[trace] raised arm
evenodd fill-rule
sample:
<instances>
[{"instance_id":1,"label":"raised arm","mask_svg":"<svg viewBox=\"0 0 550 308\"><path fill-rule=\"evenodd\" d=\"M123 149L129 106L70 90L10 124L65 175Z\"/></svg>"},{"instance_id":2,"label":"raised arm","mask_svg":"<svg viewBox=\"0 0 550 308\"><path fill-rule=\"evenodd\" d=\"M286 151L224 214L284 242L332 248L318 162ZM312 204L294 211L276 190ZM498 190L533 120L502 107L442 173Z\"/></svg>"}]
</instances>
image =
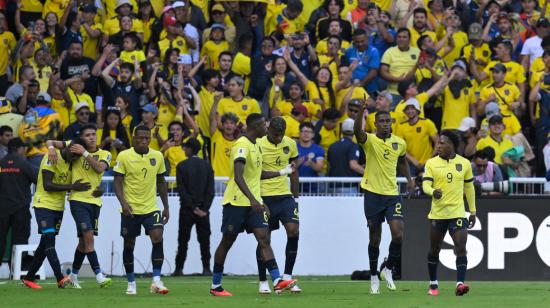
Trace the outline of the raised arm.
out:
<instances>
[{"instance_id":1,"label":"raised arm","mask_svg":"<svg viewBox=\"0 0 550 308\"><path fill-rule=\"evenodd\" d=\"M363 117L364 111L366 107L366 101L363 101L359 108L359 110L356 116L354 123L354 134L358 143L363 144L367 141L367 137L368 135L364 132L362 128L363 126Z\"/></svg>"},{"instance_id":2,"label":"raised arm","mask_svg":"<svg viewBox=\"0 0 550 308\"><path fill-rule=\"evenodd\" d=\"M218 124L217 113L219 102L223 96L223 92L217 91L216 91L214 95L214 101L211 109L209 113L210 127L209 125L210 135L213 136L218 129L219 125L220 127L222 123Z\"/></svg>"},{"instance_id":3,"label":"raised arm","mask_svg":"<svg viewBox=\"0 0 550 308\"><path fill-rule=\"evenodd\" d=\"M101 76L109 87L111 88L115 85L115 81L113 77L110 76L110 73L115 66L120 62L120 58L117 58L111 63L101 72Z\"/></svg>"}]
</instances>

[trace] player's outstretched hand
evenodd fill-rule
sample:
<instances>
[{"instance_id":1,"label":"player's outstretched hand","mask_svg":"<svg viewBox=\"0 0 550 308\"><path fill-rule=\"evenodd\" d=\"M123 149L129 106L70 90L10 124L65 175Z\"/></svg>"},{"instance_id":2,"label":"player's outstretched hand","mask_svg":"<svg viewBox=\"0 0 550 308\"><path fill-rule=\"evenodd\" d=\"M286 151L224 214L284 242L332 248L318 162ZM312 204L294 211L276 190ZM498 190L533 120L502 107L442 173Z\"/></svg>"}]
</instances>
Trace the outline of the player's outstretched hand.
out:
<instances>
[{"instance_id":1,"label":"player's outstretched hand","mask_svg":"<svg viewBox=\"0 0 550 308\"><path fill-rule=\"evenodd\" d=\"M282 176L287 175L292 173L296 170L296 166L295 163L290 163L292 164L289 164L283 169L279 171L279 174Z\"/></svg>"},{"instance_id":2,"label":"player's outstretched hand","mask_svg":"<svg viewBox=\"0 0 550 308\"><path fill-rule=\"evenodd\" d=\"M82 182L83 179L79 179L74 183L72 185L72 190L77 191L87 191L91 188L91 184L87 182Z\"/></svg>"},{"instance_id":3,"label":"player's outstretched hand","mask_svg":"<svg viewBox=\"0 0 550 308\"><path fill-rule=\"evenodd\" d=\"M476 215L472 214L469 217L468 221L469 221L468 229L472 229L474 226L476 222Z\"/></svg>"},{"instance_id":4,"label":"player's outstretched hand","mask_svg":"<svg viewBox=\"0 0 550 308\"><path fill-rule=\"evenodd\" d=\"M124 204L122 209L123 213L123 215L128 217L133 218L133 213L132 209L128 204Z\"/></svg>"},{"instance_id":5,"label":"player's outstretched hand","mask_svg":"<svg viewBox=\"0 0 550 308\"><path fill-rule=\"evenodd\" d=\"M162 222L165 226L169 220L169 210L170 209L166 208L162 211Z\"/></svg>"},{"instance_id":6,"label":"player's outstretched hand","mask_svg":"<svg viewBox=\"0 0 550 308\"><path fill-rule=\"evenodd\" d=\"M435 191L434 189L433 196L436 199L440 199L442 197L442 193L441 189L436 189Z\"/></svg>"}]
</instances>

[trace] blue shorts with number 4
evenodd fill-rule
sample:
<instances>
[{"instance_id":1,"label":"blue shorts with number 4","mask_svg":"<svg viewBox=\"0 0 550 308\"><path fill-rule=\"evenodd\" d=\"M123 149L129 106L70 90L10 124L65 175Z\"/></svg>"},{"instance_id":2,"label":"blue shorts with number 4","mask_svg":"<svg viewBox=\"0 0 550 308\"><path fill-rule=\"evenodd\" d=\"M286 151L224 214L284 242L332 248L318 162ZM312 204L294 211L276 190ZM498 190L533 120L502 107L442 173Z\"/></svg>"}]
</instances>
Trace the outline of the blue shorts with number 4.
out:
<instances>
[{"instance_id":1,"label":"blue shorts with number 4","mask_svg":"<svg viewBox=\"0 0 550 308\"><path fill-rule=\"evenodd\" d=\"M70 200L71 213L75 221L77 232L78 237L81 237L84 232L92 231L96 237L98 234L98 221L100 214L100 206L93 204L81 202L80 201Z\"/></svg>"},{"instance_id":2,"label":"blue shorts with number 4","mask_svg":"<svg viewBox=\"0 0 550 308\"><path fill-rule=\"evenodd\" d=\"M299 224L299 212L297 204L292 196L266 196L262 198L264 202L268 207L270 212L269 217L269 226L270 230L275 230L279 229L279 221L284 225L288 223L292 223Z\"/></svg>"},{"instance_id":3,"label":"blue shorts with number 4","mask_svg":"<svg viewBox=\"0 0 550 308\"><path fill-rule=\"evenodd\" d=\"M63 217L63 211L56 211L44 208L34 208L35 213L35 217L38 225L38 233L41 234L54 233L58 236L61 225Z\"/></svg>"},{"instance_id":4,"label":"blue shorts with number 4","mask_svg":"<svg viewBox=\"0 0 550 308\"><path fill-rule=\"evenodd\" d=\"M268 228L268 216L266 212L259 213L253 210L251 206L234 206L230 204L225 204L223 207L222 222L221 231L225 234L237 234L246 230L247 233L252 233L254 229L263 228Z\"/></svg>"},{"instance_id":5,"label":"blue shorts with number 4","mask_svg":"<svg viewBox=\"0 0 550 308\"><path fill-rule=\"evenodd\" d=\"M402 205L402 199L400 195L394 196L390 196L377 194L369 191L366 191L364 195L364 207L365 215L370 227L374 224L381 224L384 220L389 221L397 219L399 220L403 220Z\"/></svg>"},{"instance_id":6,"label":"blue shorts with number 4","mask_svg":"<svg viewBox=\"0 0 550 308\"><path fill-rule=\"evenodd\" d=\"M141 215L134 215L132 217L121 215L121 237L128 237L132 238L141 235L141 227L143 226L146 235L149 235L151 230L159 229L163 229L164 225L163 225L160 211L155 211L150 213Z\"/></svg>"},{"instance_id":7,"label":"blue shorts with number 4","mask_svg":"<svg viewBox=\"0 0 550 308\"><path fill-rule=\"evenodd\" d=\"M450 235L452 235L456 232L458 231L467 229L468 225L469 224L467 219L465 218L455 218L451 219L430 219L432 228L442 233L446 233L448 230Z\"/></svg>"}]
</instances>

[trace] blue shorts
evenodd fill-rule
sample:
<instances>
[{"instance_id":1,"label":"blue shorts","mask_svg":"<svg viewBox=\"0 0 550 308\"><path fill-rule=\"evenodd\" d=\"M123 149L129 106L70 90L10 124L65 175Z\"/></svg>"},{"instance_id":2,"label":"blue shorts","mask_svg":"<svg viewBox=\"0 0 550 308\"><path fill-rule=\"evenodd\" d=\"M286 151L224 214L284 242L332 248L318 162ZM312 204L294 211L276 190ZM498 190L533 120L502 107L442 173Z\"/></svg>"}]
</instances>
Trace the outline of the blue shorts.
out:
<instances>
[{"instance_id":1,"label":"blue shorts","mask_svg":"<svg viewBox=\"0 0 550 308\"><path fill-rule=\"evenodd\" d=\"M400 195L394 196L389 196L377 194L372 192L366 191L364 195L364 210L366 218L370 227L381 224L384 220L389 221L397 219L399 220L403 220L402 205L402 199Z\"/></svg>"},{"instance_id":2,"label":"blue shorts","mask_svg":"<svg viewBox=\"0 0 550 308\"><path fill-rule=\"evenodd\" d=\"M71 213L75 221L77 232L78 237L81 237L84 232L92 231L96 237L98 234L98 220L100 215L100 211L101 207L97 205L93 204L86 203L78 201L70 200Z\"/></svg>"},{"instance_id":3,"label":"blue shorts","mask_svg":"<svg viewBox=\"0 0 550 308\"><path fill-rule=\"evenodd\" d=\"M451 236L456 232L462 230L466 230L469 224L467 218L454 218L452 219L432 219L430 220L432 228L433 229L439 232L444 233L448 231Z\"/></svg>"},{"instance_id":4,"label":"blue shorts","mask_svg":"<svg viewBox=\"0 0 550 308\"><path fill-rule=\"evenodd\" d=\"M223 208L221 232L225 234L237 234L246 230L247 233L252 233L254 229L261 228L268 228L268 216L266 212L258 213L253 210L251 206L234 206L230 204L225 204Z\"/></svg>"},{"instance_id":5,"label":"blue shorts","mask_svg":"<svg viewBox=\"0 0 550 308\"><path fill-rule=\"evenodd\" d=\"M56 211L44 208L34 208L35 216L38 226L38 234L54 233L58 236L61 225L63 217L63 211Z\"/></svg>"},{"instance_id":6,"label":"blue shorts","mask_svg":"<svg viewBox=\"0 0 550 308\"><path fill-rule=\"evenodd\" d=\"M268 221L270 230L275 230L279 229L279 221L284 225L288 223L292 223L299 224L299 212L297 204L292 196L267 196L262 198L264 202L268 207L270 212Z\"/></svg>"},{"instance_id":7,"label":"blue shorts","mask_svg":"<svg viewBox=\"0 0 550 308\"><path fill-rule=\"evenodd\" d=\"M159 229L163 230L164 226L161 219L161 215L160 211L155 211L150 213L142 215L133 215L133 217L129 217L121 214L121 236L125 238L135 238L141 234L141 226L143 226L145 230L145 234L149 235L150 231L155 229Z\"/></svg>"}]
</instances>

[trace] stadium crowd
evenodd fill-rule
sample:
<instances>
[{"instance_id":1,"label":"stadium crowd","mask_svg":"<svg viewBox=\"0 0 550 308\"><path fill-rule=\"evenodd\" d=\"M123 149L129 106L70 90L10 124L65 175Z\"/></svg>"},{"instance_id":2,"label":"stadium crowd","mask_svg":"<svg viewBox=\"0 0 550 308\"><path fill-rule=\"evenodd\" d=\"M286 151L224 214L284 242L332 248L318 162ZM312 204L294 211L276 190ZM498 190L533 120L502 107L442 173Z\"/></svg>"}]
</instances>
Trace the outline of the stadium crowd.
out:
<instances>
[{"instance_id":1,"label":"stadium crowd","mask_svg":"<svg viewBox=\"0 0 550 308\"><path fill-rule=\"evenodd\" d=\"M488 182L519 176L543 175L549 168L550 92L550 21L546 18L550 9L545 0L433 0L429 1L389 0L252 0L248 1L168 0L2 0L0 4L0 97L0 158L6 154L8 139L19 136L27 146L26 157L36 168L48 151L46 140L69 140L77 136L80 127L89 123L98 125L98 146L112 154L111 167L115 166L117 153L130 147L134 127L142 122L152 130L151 148L162 151L167 163L169 176L176 176L176 166L187 158L182 146L189 138L197 138L201 145L199 156L210 161L216 176L229 176L230 147L246 129L245 120L250 113L261 112L265 117L282 116L287 124L286 135L297 140L299 153L299 172L301 176L361 176L366 159L353 138L353 121L361 103L367 102L365 131L374 132L374 114L379 110L392 111L392 132L407 141L407 157L413 175L421 175L426 161L433 156L439 130L454 130L462 136L459 153L472 161L477 182Z\"/></svg>"}]
</instances>

